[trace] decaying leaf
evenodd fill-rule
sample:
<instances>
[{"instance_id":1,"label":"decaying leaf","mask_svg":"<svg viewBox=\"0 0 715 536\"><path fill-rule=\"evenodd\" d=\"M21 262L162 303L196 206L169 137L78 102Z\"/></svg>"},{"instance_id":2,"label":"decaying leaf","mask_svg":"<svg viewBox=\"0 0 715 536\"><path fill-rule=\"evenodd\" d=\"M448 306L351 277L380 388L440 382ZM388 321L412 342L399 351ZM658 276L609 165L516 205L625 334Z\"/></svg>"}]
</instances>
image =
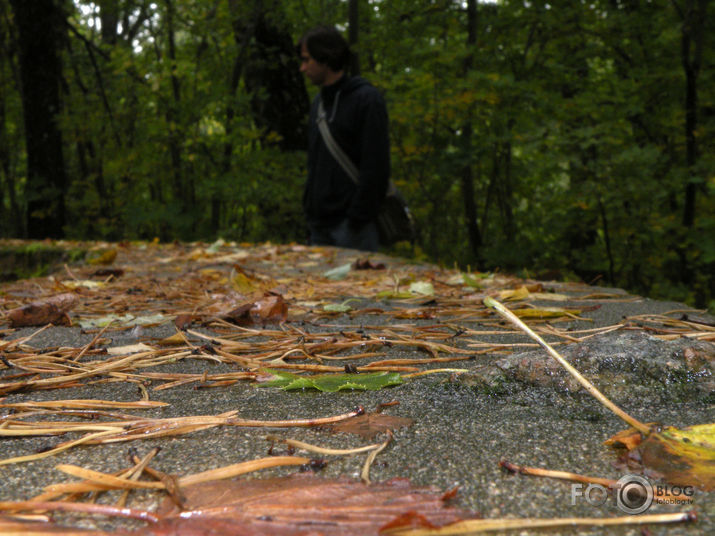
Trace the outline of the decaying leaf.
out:
<instances>
[{"instance_id":1,"label":"decaying leaf","mask_svg":"<svg viewBox=\"0 0 715 536\"><path fill-rule=\"evenodd\" d=\"M166 501L158 512L163 520L148 529L145 534L160 535L167 534L284 535L355 535L378 534L381 528L411 512L416 512L432 526L440 526L462 519L479 517L446 504L445 495L435 487L414 487L405 479L396 479L383 483L367 485L346 479L328 480L309 474L300 474L289 477L215 482L184 488L186 512L180 512L172 502Z\"/></svg>"},{"instance_id":2,"label":"decaying leaf","mask_svg":"<svg viewBox=\"0 0 715 536\"><path fill-rule=\"evenodd\" d=\"M259 377L259 386L270 387L279 387L285 390L312 389L327 392L335 392L341 390L378 390L389 386L400 385L403 381L399 373L383 372L352 374L325 374L310 376L303 376L287 372L269 369L263 369L264 377Z\"/></svg>"},{"instance_id":3,"label":"decaying leaf","mask_svg":"<svg viewBox=\"0 0 715 536\"><path fill-rule=\"evenodd\" d=\"M630 451L637 447L641 442L643 438L643 434L639 430L634 427L631 427L616 434L604 442L605 445L611 446L617 448L623 447ZM647 423L648 426L653 426L657 423Z\"/></svg>"},{"instance_id":4,"label":"decaying leaf","mask_svg":"<svg viewBox=\"0 0 715 536\"><path fill-rule=\"evenodd\" d=\"M707 491L715 491L715 424L703 424L682 429L667 427L661 430L656 429L649 434L641 441L625 441L617 434L611 441L616 439L627 446L634 445L631 449L636 448L640 456L641 463L649 470L656 472L669 483L681 486L694 486Z\"/></svg>"},{"instance_id":5,"label":"decaying leaf","mask_svg":"<svg viewBox=\"0 0 715 536\"><path fill-rule=\"evenodd\" d=\"M413 420L408 418L392 416L380 413L372 413L359 416L347 421L333 425L332 429L336 432L349 433L357 434L366 439L371 439L381 433L383 433L412 425Z\"/></svg>"},{"instance_id":6,"label":"decaying leaf","mask_svg":"<svg viewBox=\"0 0 715 536\"><path fill-rule=\"evenodd\" d=\"M256 322L281 322L285 320L287 315L288 309L286 302L281 295L267 292L262 298L254 301L245 302L227 312L217 315L221 318L242 326L250 325Z\"/></svg>"},{"instance_id":7,"label":"decaying leaf","mask_svg":"<svg viewBox=\"0 0 715 536\"><path fill-rule=\"evenodd\" d=\"M382 270L386 268L385 264L381 262L375 263L370 260L371 259L358 259L352 264L352 268L356 270Z\"/></svg>"},{"instance_id":8,"label":"decaying leaf","mask_svg":"<svg viewBox=\"0 0 715 536\"><path fill-rule=\"evenodd\" d=\"M259 287L260 283L256 279L252 277L240 266L236 264L233 267L230 274L229 279L232 288L242 294L249 294L256 291Z\"/></svg>"},{"instance_id":9,"label":"decaying leaf","mask_svg":"<svg viewBox=\"0 0 715 536\"><path fill-rule=\"evenodd\" d=\"M253 314L257 314L262 321L283 321L286 319L288 307L284 299L280 294L266 293L263 298L255 302L251 310Z\"/></svg>"},{"instance_id":10,"label":"decaying leaf","mask_svg":"<svg viewBox=\"0 0 715 536\"><path fill-rule=\"evenodd\" d=\"M8 311L7 315L10 321L10 327L37 326L46 324L65 325L70 325L71 322L67 313L75 306L78 301L77 295L70 293L64 293L52 297L42 301L37 301L21 307Z\"/></svg>"}]
</instances>

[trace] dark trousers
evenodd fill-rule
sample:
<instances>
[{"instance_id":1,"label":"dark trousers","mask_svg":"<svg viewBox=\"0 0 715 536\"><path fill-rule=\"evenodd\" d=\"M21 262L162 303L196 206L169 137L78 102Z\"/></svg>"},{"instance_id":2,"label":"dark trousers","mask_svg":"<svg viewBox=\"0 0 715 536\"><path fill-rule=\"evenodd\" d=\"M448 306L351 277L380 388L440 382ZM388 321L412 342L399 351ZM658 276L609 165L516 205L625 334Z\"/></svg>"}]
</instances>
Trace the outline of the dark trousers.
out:
<instances>
[{"instance_id":1,"label":"dark trousers","mask_svg":"<svg viewBox=\"0 0 715 536\"><path fill-rule=\"evenodd\" d=\"M375 252L379 250L379 238L377 226L374 222L368 222L357 228L351 225L347 218L335 225L331 226L323 226L309 225L311 245L320 245L335 246Z\"/></svg>"}]
</instances>

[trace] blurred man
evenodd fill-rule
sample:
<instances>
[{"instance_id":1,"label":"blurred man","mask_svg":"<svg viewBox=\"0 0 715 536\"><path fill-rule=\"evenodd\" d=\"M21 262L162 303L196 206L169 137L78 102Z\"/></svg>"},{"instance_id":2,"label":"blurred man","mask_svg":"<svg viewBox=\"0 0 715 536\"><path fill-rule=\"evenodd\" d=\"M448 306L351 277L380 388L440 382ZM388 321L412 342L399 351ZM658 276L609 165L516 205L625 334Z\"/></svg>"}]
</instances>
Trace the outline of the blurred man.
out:
<instances>
[{"instance_id":1,"label":"blurred man","mask_svg":"<svg viewBox=\"0 0 715 536\"><path fill-rule=\"evenodd\" d=\"M301 60L300 72L321 89L311 105L309 125L308 173L303 200L303 205L310 233L310 243L316 245L329 245L377 252L379 241L376 218L388 187L390 172L388 118L384 99L378 90L362 77L350 77L346 72L351 56L348 43L335 28L321 26L308 31L300 40L297 47ZM339 162L319 127L319 121L324 121L335 143L354 166L354 176Z\"/></svg>"}]
</instances>

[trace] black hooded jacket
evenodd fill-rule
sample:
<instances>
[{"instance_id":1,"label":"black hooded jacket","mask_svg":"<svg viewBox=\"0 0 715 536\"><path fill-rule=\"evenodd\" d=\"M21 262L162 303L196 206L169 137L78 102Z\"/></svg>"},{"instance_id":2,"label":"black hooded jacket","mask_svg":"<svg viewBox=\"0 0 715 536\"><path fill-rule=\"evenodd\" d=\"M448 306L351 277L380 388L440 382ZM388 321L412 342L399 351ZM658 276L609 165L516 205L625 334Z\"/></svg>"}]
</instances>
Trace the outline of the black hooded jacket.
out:
<instances>
[{"instance_id":1,"label":"black hooded jacket","mask_svg":"<svg viewBox=\"0 0 715 536\"><path fill-rule=\"evenodd\" d=\"M332 226L347 217L356 226L375 219L387 190L390 173L388 118L384 99L377 89L363 78L345 76L331 86L323 87L312 103L309 127L308 176L303 199L304 209L309 225ZM359 170L359 186L355 184L328 150L317 125L318 107L321 97L331 133L338 144L350 158Z\"/></svg>"}]
</instances>

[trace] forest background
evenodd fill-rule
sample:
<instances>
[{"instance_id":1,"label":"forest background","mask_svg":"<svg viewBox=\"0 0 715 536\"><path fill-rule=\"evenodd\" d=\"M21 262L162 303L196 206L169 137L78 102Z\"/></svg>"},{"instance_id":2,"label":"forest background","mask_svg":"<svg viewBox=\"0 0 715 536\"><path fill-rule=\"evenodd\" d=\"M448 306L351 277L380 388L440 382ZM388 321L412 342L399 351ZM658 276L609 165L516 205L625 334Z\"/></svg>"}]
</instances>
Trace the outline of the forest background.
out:
<instances>
[{"instance_id":1,"label":"forest background","mask_svg":"<svg viewBox=\"0 0 715 536\"><path fill-rule=\"evenodd\" d=\"M357 53L353 68L385 92L391 123L393 178L409 201L419 231L415 245L398 244L392 252L462 268L517 272L536 277L580 280L617 286L652 297L677 299L696 306L715 308L715 177L715 11L708 0L506 0L486 2L471 0L13 0L0 4L0 237L130 240L134 239L305 242L301 199L305 168L307 110L316 89L307 86L299 73L294 45L302 33L318 23L333 24L344 30Z\"/></svg>"}]
</instances>

